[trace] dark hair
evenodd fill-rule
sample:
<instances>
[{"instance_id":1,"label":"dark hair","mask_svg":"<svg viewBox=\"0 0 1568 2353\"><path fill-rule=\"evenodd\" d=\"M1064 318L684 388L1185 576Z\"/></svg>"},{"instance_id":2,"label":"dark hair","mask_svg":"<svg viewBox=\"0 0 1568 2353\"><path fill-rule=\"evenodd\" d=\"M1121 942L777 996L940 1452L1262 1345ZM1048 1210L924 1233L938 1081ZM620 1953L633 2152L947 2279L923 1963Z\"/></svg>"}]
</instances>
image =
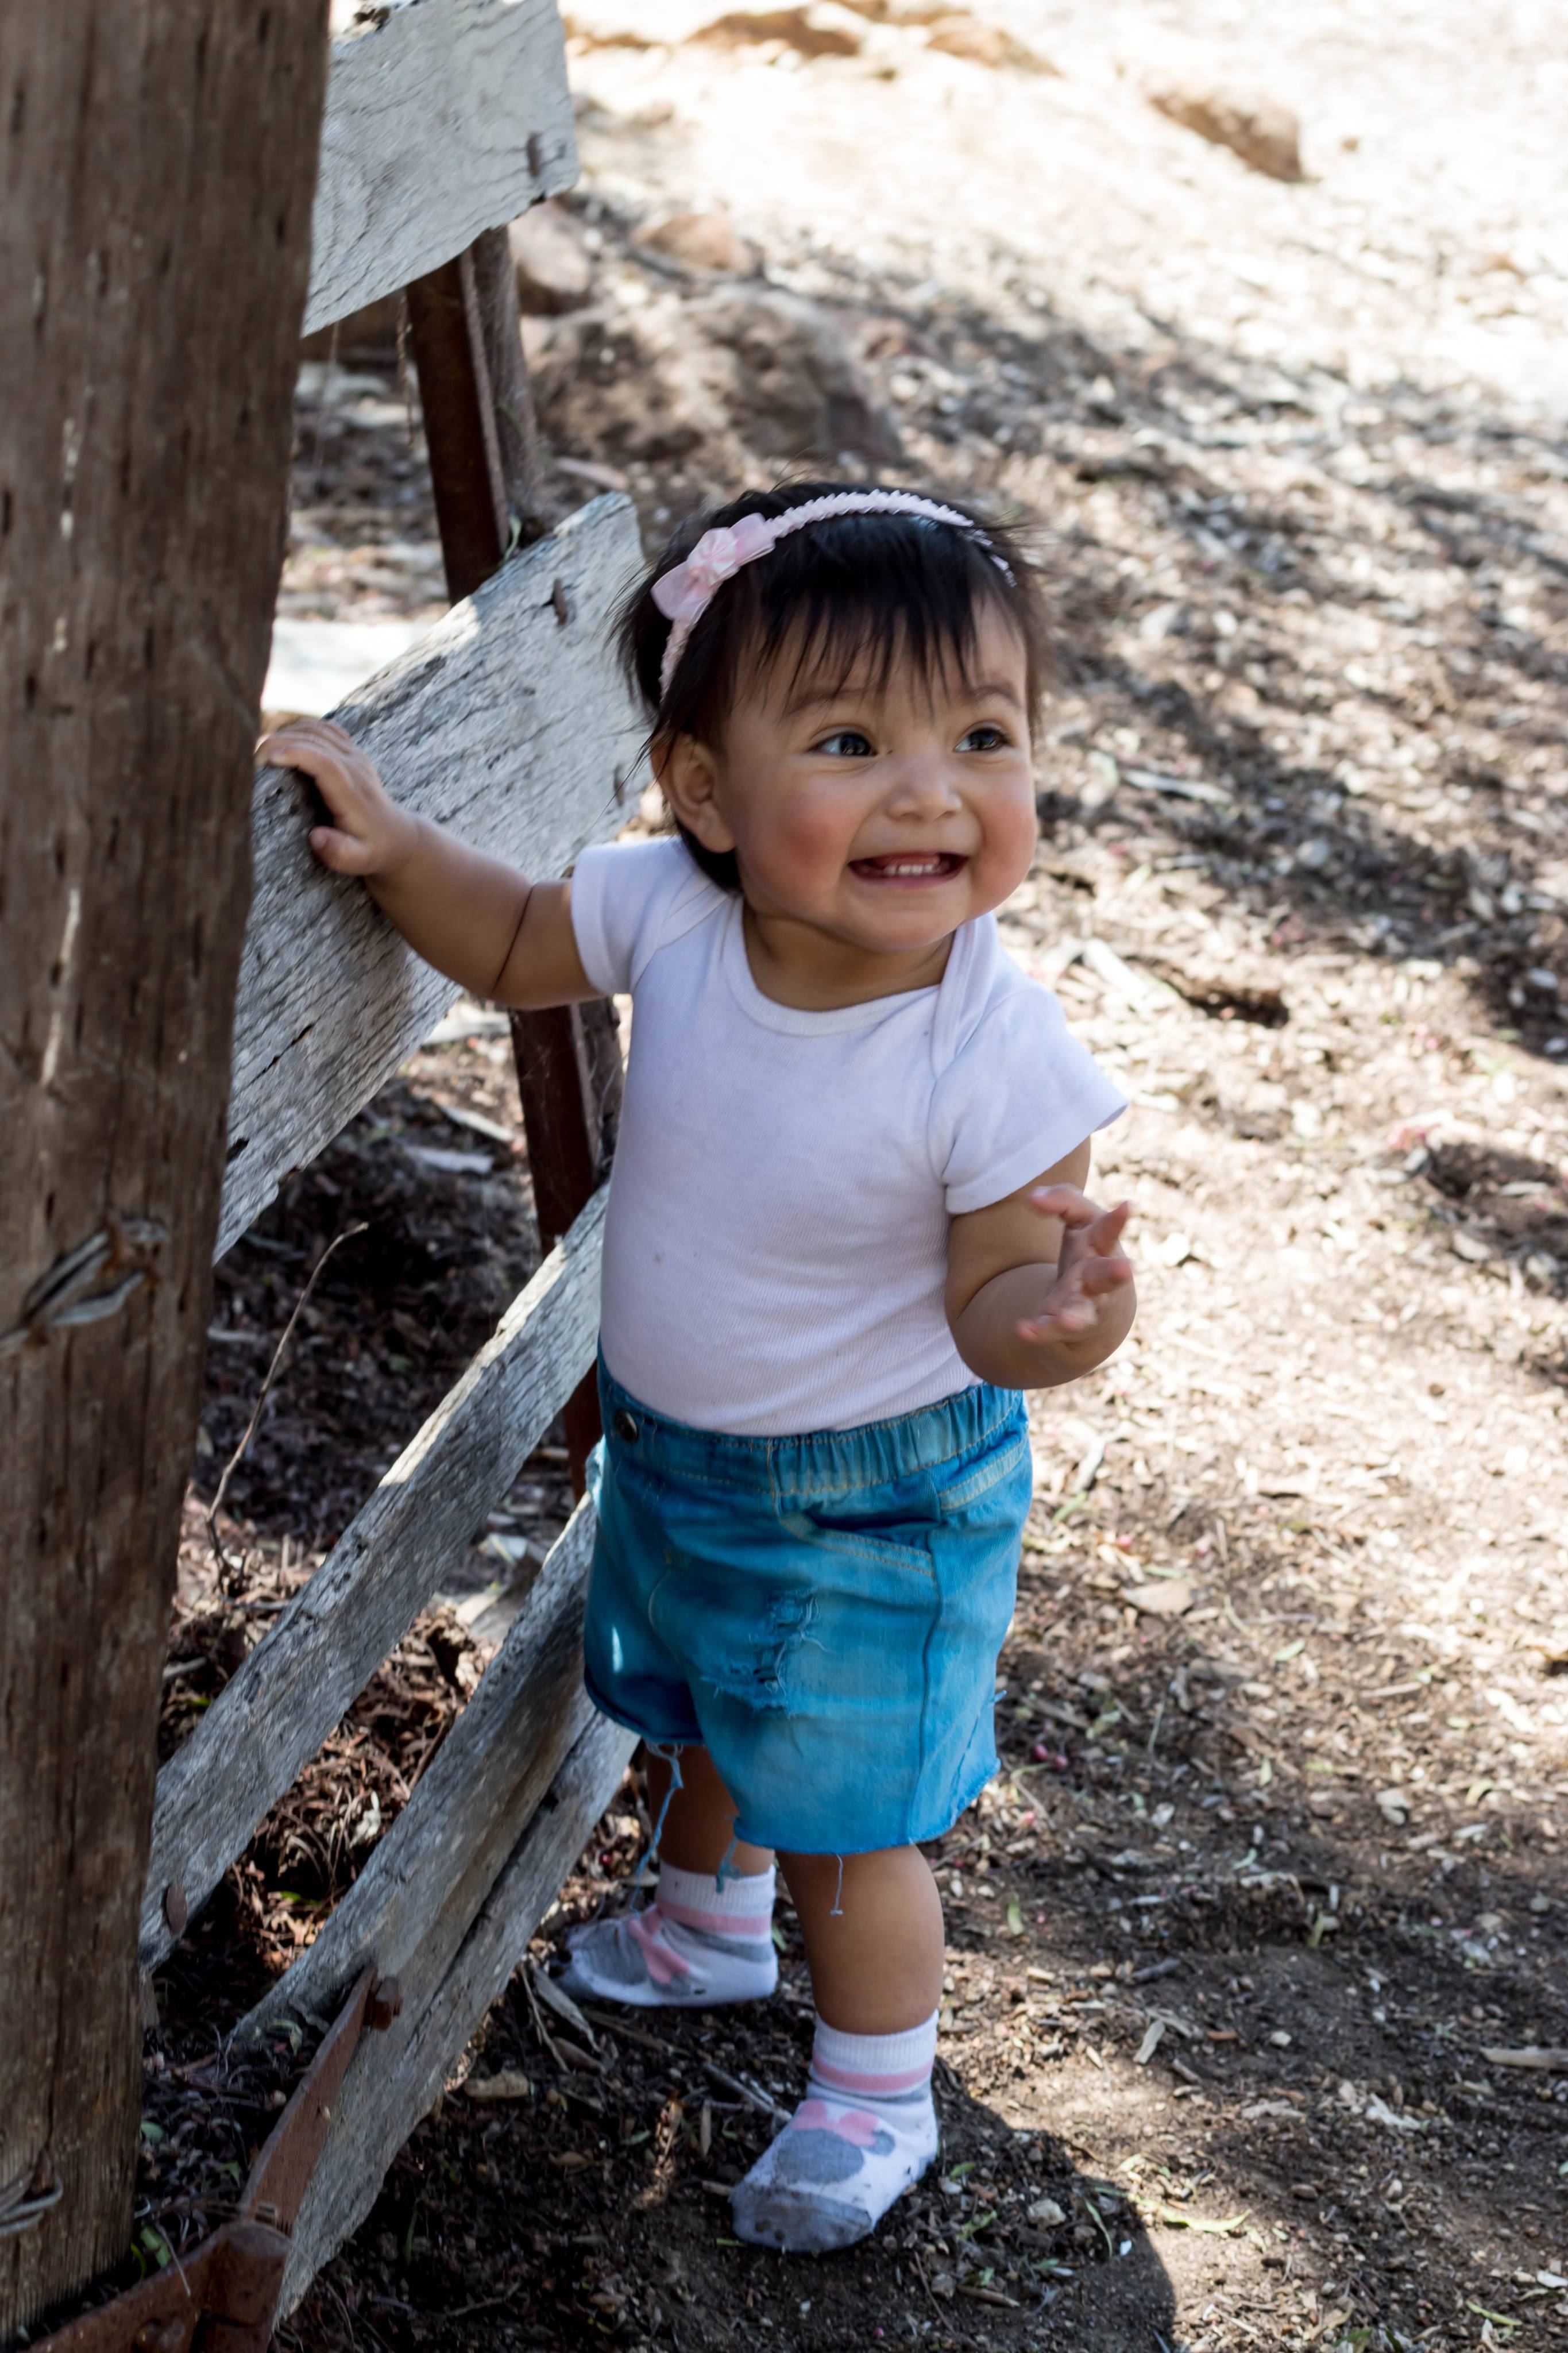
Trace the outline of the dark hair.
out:
<instances>
[{"instance_id":1,"label":"dark hair","mask_svg":"<svg viewBox=\"0 0 1568 2353\"><path fill-rule=\"evenodd\" d=\"M683 522L623 609L616 634L626 669L651 716L650 749L685 733L711 744L721 739L740 676L766 669L787 647L793 648L796 673L821 667L845 679L861 655L869 654L881 684L898 661L911 660L922 681L932 681L952 667L965 670L973 659L978 614L987 603L1012 623L1025 644L1029 715L1037 711L1050 663L1043 601L1014 533L948 499L942 501L971 518L984 539L954 527L891 513L844 516L799 529L723 583L693 628L665 694L658 679L671 625L653 599L653 583L685 559L703 533L754 514L771 519L811 500L867 485L794 480L767 491L753 491ZM711 851L678 826L691 857L711 879L731 891L741 887L735 853ZM992 550L1006 563L1011 579L994 562Z\"/></svg>"}]
</instances>

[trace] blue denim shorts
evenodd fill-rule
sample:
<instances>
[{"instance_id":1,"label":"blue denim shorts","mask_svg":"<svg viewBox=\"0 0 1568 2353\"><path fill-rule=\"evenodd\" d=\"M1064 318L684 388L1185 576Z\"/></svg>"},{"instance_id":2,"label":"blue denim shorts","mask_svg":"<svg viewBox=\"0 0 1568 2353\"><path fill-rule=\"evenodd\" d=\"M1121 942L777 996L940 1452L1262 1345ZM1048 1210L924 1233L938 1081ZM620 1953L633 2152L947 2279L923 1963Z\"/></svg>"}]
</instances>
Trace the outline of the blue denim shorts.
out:
<instances>
[{"instance_id":1,"label":"blue denim shorts","mask_svg":"<svg viewBox=\"0 0 1568 2353\"><path fill-rule=\"evenodd\" d=\"M700 1431L660 1418L618 1387L600 1366L605 1436L589 1474L599 1518L587 1609L585 1662L588 1693L602 1712L660 1746L704 1743L737 1807L737 1837L788 1852L852 1854L933 1839L947 1831L997 1768L993 1724L995 1662L1013 1614L1021 1535L1032 1493L1026 1409L1018 1393L981 1386L890 1421L799 1437L752 1438Z\"/></svg>"}]
</instances>

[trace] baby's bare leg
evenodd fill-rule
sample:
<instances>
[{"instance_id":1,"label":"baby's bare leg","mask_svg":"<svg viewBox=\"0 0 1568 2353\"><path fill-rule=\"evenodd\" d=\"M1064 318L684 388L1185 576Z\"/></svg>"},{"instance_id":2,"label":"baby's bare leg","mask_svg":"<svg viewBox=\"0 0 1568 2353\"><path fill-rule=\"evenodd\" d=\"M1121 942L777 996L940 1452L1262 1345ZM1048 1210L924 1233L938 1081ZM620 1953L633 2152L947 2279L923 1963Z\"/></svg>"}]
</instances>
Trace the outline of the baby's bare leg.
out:
<instances>
[{"instance_id":1,"label":"baby's bare leg","mask_svg":"<svg viewBox=\"0 0 1568 2353\"><path fill-rule=\"evenodd\" d=\"M735 2226L743 2240L781 2250L816 2253L855 2242L872 2230L899 2195L921 2176L935 2156L939 2137L930 2089L944 1954L941 1902L929 1867L916 1848L903 1848L844 1859L784 1854L780 1861L805 1932L818 2015L805 2100L733 2194Z\"/></svg>"},{"instance_id":2,"label":"baby's bare leg","mask_svg":"<svg viewBox=\"0 0 1568 2353\"><path fill-rule=\"evenodd\" d=\"M829 2026L847 2033L880 2036L926 2021L940 2006L944 1945L942 1903L929 1865L918 1848L910 1846L845 1858L842 1866L835 1856L784 1855L780 1864L800 1918L818 2013Z\"/></svg>"},{"instance_id":3,"label":"baby's bare leg","mask_svg":"<svg viewBox=\"0 0 1568 2353\"><path fill-rule=\"evenodd\" d=\"M665 1813L659 1844L659 1861L681 1870L713 1876L727 1855L730 1868L742 1876L767 1872L774 1860L771 1850L742 1841L733 1845L736 1809L705 1747L690 1746L679 1750L680 1786L664 1805L672 1778L669 1763L649 1750L647 1758L649 1810L655 1822Z\"/></svg>"},{"instance_id":4,"label":"baby's bare leg","mask_svg":"<svg viewBox=\"0 0 1568 2353\"><path fill-rule=\"evenodd\" d=\"M734 1841L735 1809L705 1748L686 1748L679 1754L679 1785L672 1789L673 1770L667 1761L649 1753L649 1801L655 1822L660 1824L656 1898L651 1905L595 1921L571 1935L571 1961L563 1981L570 1990L641 2007L700 2007L766 1998L777 1984L777 1959L771 1935L774 1879L772 1852ZM716 1874L728 1858L723 1884Z\"/></svg>"}]
</instances>

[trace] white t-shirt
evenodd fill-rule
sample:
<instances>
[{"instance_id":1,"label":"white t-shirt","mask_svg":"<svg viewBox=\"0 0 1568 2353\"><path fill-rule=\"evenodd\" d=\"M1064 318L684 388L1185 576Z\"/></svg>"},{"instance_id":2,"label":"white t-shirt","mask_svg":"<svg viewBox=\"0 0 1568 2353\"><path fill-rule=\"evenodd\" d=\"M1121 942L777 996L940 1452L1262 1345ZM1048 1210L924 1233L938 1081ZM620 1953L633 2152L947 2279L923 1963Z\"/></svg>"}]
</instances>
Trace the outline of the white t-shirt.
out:
<instances>
[{"instance_id":1,"label":"white t-shirt","mask_svg":"<svg viewBox=\"0 0 1568 2353\"><path fill-rule=\"evenodd\" d=\"M590 848L575 866L570 903L579 955L595 988L634 998L632 1038L605 1238L601 1342L613 1377L658 1413L694 1428L759 1437L848 1428L919 1409L975 1383L952 1342L942 1304L950 1218L994 1203L1047 1168L1125 1108L1125 1097L1068 1030L1058 1001L1006 956L989 914L960 929L940 985L829 1011L797 1010L764 997L749 969L741 899L706 879L679 839Z\"/></svg>"}]
</instances>

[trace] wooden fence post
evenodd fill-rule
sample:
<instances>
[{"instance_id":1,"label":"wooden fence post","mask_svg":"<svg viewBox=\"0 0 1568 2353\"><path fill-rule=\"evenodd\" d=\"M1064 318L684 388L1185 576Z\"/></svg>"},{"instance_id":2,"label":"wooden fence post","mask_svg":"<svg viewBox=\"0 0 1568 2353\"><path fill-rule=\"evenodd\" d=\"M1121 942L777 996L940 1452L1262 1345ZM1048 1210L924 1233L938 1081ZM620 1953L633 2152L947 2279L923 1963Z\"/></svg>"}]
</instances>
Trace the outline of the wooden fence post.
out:
<instances>
[{"instance_id":1,"label":"wooden fence post","mask_svg":"<svg viewBox=\"0 0 1568 2353\"><path fill-rule=\"evenodd\" d=\"M507 230L489 229L454 260L409 286L411 332L450 596L468 596L514 546L538 538L545 529L535 425ZM511 1029L542 1250L549 1250L584 1205L608 1165L620 1096L621 1065L613 1008L603 1002L511 1015ZM563 1412L574 1484L582 1493L585 1458L599 1432L596 1381L590 1372Z\"/></svg>"},{"instance_id":2,"label":"wooden fence post","mask_svg":"<svg viewBox=\"0 0 1568 2353\"><path fill-rule=\"evenodd\" d=\"M114 7L0 9L0 100L6 125L7 190L0 297L0 2337L126 2249L142 2089L136 1941L155 1772L155 1732L184 1486L194 1451L225 1140L234 992L248 892L252 747L285 533L291 416L327 47L326 0L122 0Z\"/></svg>"}]
</instances>

